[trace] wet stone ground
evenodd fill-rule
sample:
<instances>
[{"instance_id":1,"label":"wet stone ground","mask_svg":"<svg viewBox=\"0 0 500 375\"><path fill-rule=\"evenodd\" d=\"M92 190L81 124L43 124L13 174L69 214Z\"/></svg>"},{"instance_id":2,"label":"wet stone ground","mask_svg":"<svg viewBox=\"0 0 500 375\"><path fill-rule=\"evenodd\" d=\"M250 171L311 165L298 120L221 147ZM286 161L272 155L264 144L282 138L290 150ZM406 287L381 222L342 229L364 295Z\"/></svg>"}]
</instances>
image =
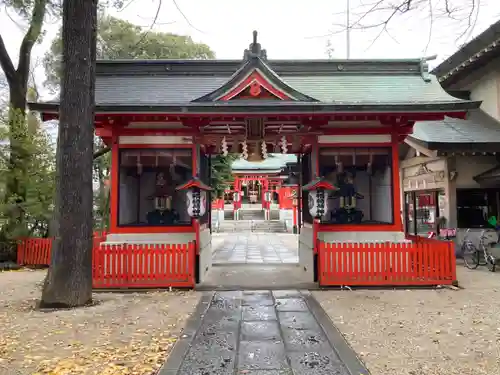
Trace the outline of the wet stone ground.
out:
<instances>
[{"instance_id":1,"label":"wet stone ground","mask_svg":"<svg viewBox=\"0 0 500 375\"><path fill-rule=\"evenodd\" d=\"M298 255L298 240L296 235L290 234L252 233L246 233L242 234L231 234L222 237L223 241L213 252L213 264L232 264L236 263L245 264L293 264L299 262Z\"/></svg>"},{"instance_id":2,"label":"wet stone ground","mask_svg":"<svg viewBox=\"0 0 500 375\"><path fill-rule=\"evenodd\" d=\"M236 374L261 375L347 375L348 372L331 346L324 332L309 308L303 295L299 291L245 292L223 292L215 293L208 309L202 319L200 327L178 371L178 375L232 375Z\"/></svg>"}]
</instances>

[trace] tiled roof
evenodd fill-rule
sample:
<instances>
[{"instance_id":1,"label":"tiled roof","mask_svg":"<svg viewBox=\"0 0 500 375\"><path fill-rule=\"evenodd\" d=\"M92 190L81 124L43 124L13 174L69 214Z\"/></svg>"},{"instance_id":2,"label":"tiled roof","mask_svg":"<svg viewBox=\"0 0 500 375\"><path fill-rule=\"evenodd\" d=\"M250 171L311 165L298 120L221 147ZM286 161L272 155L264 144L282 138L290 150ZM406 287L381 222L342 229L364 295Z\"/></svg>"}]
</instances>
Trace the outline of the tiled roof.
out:
<instances>
[{"instance_id":1,"label":"tiled roof","mask_svg":"<svg viewBox=\"0 0 500 375\"><path fill-rule=\"evenodd\" d=\"M441 102L461 102L461 100L451 96L442 89L435 77L431 76L431 81L427 82L419 75L396 75L392 74L362 75L347 75L333 74L326 76L292 76L282 77L285 82L296 90L325 103L395 104L399 103L410 104ZM229 77L217 76L152 76L131 75L127 76L101 76L96 79L96 105L147 105L184 104L215 90L225 83Z\"/></svg>"},{"instance_id":2,"label":"tiled roof","mask_svg":"<svg viewBox=\"0 0 500 375\"><path fill-rule=\"evenodd\" d=\"M473 147L478 144L492 144L496 143L500 144L500 123L496 120L481 110L470 110L466 120L447 117L442 121L431 121L417 122L414 127L413 132L409 137L418 142L424 143L431 149L437 149L445 145L456 145L461 144L469 147Z\"/></svg>"},{"instance_id":3,"label":"tiled roof","mask_svg":"<svg viewBox=\"0 0 500 375\"><path fill-rule=\"evenodd\" d=\"M470 72L479 67L486 64L496 57L500 54L500 21L497 21L476 37L464 45L452 55L432 70L432 74L436 75L441 83L446 87L450 85L454 82L458 82L460 78L465 76Z\"/></svg>"},{"instance_id":4,"label":"tiled roof","mask_svg":"<svg viewBox=\"0 0 500 375\"><path fill-rule=\"evenodd\" d=\"M292 154L268 154L271 156L261 162L250 162L244 159L239 159L235 160L232 164L232 171L247 170L279 170L285 167L287 163L296 163L297 159L296 155Z\"/></svg>"}]
</instances>

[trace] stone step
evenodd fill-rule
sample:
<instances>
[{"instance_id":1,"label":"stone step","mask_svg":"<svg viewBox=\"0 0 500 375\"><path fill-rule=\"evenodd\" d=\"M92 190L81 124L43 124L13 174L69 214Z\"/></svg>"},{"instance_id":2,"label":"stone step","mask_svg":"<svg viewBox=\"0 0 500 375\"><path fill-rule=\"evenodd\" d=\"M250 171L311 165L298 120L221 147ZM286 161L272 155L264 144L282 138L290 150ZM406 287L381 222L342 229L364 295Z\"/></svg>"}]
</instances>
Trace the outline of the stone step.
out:
<instances>
[{"instance_id":1,"label":"stone step","mask_svg":"<svg viewBox=\"0 0 500 375\"><path fill-rule=\"evenodd\" d=\"M282 233L286 232L286 228L284 223L280 221L276 220L272 220L268 221L264 220L240 220L234 221L226 221L220 222L218 227L215 231L222 232L263 232L278 233Z\"/></svg>"}]
</instances>

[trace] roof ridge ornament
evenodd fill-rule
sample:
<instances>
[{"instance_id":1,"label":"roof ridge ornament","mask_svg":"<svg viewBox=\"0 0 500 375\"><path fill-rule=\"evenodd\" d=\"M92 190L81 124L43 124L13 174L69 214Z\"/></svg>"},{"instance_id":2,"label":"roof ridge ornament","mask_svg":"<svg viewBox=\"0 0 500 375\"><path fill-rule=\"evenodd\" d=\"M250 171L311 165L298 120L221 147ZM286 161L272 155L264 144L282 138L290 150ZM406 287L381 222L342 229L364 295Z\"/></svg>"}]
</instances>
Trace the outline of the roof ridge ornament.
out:
<instances>
[{"instance_id":1,"label":"roof ridge ornament","mask_svg":"<svg viewBox=\"0 0 500 375\"><path fill-rule=\"evenodd\" d=\"M244 54L244 60L249 60L252 58L259 58L263 60L267 60L267 51L264 49L262 49L261 44L257 42L257 39L258 33L255 29L253 32L253 40L248 49L245 49Z\"/></svg>"},{"instance_id":2,"label":"roof ridge ornament","mask_svg":"<svg viewBox=\"0 0 500 375\"><path fill-rule=\"evenodd\" d=\"M421 58L420 63L420 73L424 82L431 82L431 77L429 71L429 66L428 61L434 60L437 58L437 54L432 56L424 57Z\"/></svg>"}]
</instances>

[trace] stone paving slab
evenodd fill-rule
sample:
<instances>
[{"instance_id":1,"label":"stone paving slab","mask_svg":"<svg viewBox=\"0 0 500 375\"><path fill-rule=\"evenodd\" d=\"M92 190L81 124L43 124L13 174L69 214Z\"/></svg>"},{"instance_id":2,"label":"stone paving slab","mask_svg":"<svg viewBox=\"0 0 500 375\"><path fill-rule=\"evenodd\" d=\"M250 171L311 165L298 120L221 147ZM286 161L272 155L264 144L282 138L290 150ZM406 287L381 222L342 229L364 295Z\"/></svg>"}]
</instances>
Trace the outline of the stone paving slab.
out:
<instances>
[{"instance_id":1,"label":"stone paving slab","mask_svg":"<svg viewBox=\"0 0 500 375\"><path fill-rule=\"evenodd\" d=\"M188 346L184 338L175 348L159 375L304 375L369 375L366 369L321 309L309 292L291 291L254 291L218 292L210 294L212 298L208 299L206 294L200 303L204 306L199 307L188 323L190 333L194 327L198 327L195 334L186 335L191 339Z\"/></svg>"},{"instance_id":2,"label":"stone paving slab","mask_svg":"<svg viewBox=\"0 0 500 375\"><path fill-rule=\"evenodd\" d=\"M217 237L217 245L214 249L213 254L213 264L229 264L233 263L246 264L295 264L299 262L298 253L298 240L297 236L292 234L280 235L269 233L264 234L260 233L246 233L244 234L237 234L221 237Z\"/></svg>"}]
</instances>

